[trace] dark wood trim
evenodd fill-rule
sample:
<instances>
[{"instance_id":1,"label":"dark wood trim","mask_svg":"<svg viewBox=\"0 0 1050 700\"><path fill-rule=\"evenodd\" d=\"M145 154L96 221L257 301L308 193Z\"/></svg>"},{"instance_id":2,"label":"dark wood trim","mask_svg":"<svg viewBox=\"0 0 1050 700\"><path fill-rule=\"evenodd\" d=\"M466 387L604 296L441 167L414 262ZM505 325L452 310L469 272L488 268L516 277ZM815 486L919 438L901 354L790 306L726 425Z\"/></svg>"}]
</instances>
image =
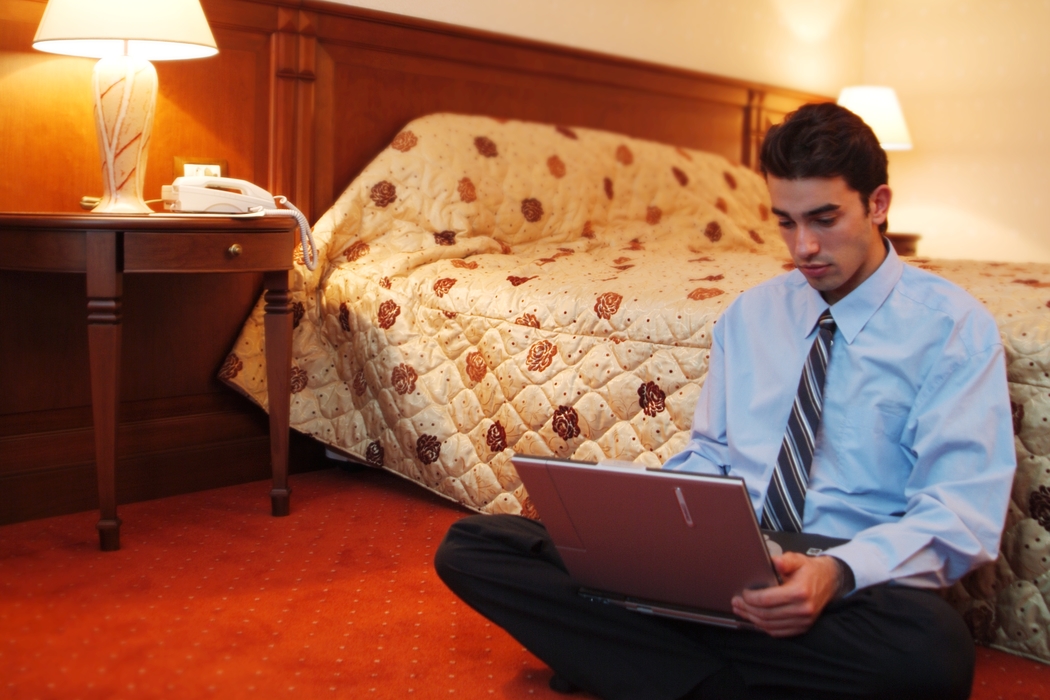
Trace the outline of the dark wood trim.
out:
<instances>
[{"instance_id":1,"label":"dark wood trim","mask_svg":"<svg viewBox=\"0 0 1050 700\"><path fill-rule=\"evenodd\" d=\"M651 76L661 76L663 80L683 80L677 85L682 94L695 95L700 89L713 98L720 94L728 102L737 105L736 90L771 92L799 102L828 100L827 96L627 57L599 52L370 9L317 0L301 0L302 7L321 14L352 19L365 25L370 29L353 35L354 39L340 35L335 28L323 34L341 43L369 47L382 46L393 52L433 55L433 51L425 50L423 46L431 46L431 42L419 43L398 38L405 30L415 37L431 35L452 40L469 42L453 52L441 51L441 55L468 64L476 64L480 49L486 64L495 64L517 72L534 72L565 76L580 80L594 80L594 67L601 67L611 72L599 81L616 86L659 91L659 86L650 85ZM566 70L564 64L555 62L558 58L574 60L573 68ZM499 55L489 51L501 52L507 60L499 61ZM390 32L378 33L376 28L390 28ZM719 94L718 85L730 89Z\"/></svg>"},{"instance_id":2,"label":"dark wood trim","mask_svg":"<svg viewBox=\"0 0 1050 700\"><path fill-rule=\"evenodd\" d=\"M270 442L267 435L266 416L256 409L246 405L235 413L198 415L181 424L178 433L192 437L182 444L172 446L169 432L173 426L163 420L140 425L122 426L121 438L122 455L116 463L116 499L119 504L141 501L270 478ZM94 460L74 461L75 451L68 454L56 454L54 462L34 469L0 473L0 525L38 518L96 509L99 504ZM316 442L298 433L291 433L289 450L290 474L296 474L330 466L325 459L323 448ZM218 420L226 424L223 433L213 433L214 441L206 443L195 442L192 438ZM90 441L90 428L74 433L47 434L49 440L70 438ZM145 449L137 451L139 444L128 446L123 443L125 435L141 441ZM4 450L4 441L0 439L0 455ZM90 533L85 533L84 540L90 539Z\"/></svg>"},{"instance_id":3,"label":"dark wood trim","mask_svg":"<svg viewBox=\"0 0 1050 700\"><path fill-rule=\"evenodd\" d=\"M237 393L224 391L220 393L200 394L135 401L122 401L120 408L120 424L124 424L186 418L197 415L210 415L226 413L242 414L248 402ZM90 431L92 424L89 405L20 413L0 414L0 445L4 438L16 436L34 437L38 433L42 434L84 430ZM60 440L57 448L62 449Z\"/></svg>"},{"instance_id":4,"label":"dark wood trim","mask_svg":"<svg viewBox=\"0 0 1050 700\"><path fill-rule=\"evenodd\" d=\"M142 454L176 452L189 446L209 445L227 440L232 436L265 436L265 422L262 417L245 413L239 410L119 423L118 442L122 451L131 454ZM93 459L94 444L93 431L90 426L65 430L55 430L0 439L0 453L9 464L17 464L19 469L4 472L24 474L50 470L69 461L76 463L89 462Z\"/></svg>"}]
</instances>

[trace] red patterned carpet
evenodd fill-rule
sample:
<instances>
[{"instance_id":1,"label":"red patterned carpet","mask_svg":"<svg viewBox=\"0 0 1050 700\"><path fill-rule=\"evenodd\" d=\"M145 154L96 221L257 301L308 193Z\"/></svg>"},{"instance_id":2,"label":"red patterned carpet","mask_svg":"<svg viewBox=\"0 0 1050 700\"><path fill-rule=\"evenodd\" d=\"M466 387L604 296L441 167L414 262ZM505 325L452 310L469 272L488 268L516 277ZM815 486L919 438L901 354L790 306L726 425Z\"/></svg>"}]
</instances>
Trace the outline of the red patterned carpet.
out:
<instances>
[{"instance_id":1,"label":"red patterned carpet","mask_svg":"<svg viewBox=\"0 0 1050 700\"><path fill-rule=\"evenodd\" d=\"M123 506L122 551L99 553L94 529L97 513L90 512L0 527L0 698L274 698L561 698L546 687L550 672L514 640L457 601L432 572L432 553L448 526L466 512L384 472L327 470L294 476L291 517L269 517L268 483L260 482ZM1050 667L987 649L980 649L974 699L1050 698Z\"/></svg>"}]
</instances>

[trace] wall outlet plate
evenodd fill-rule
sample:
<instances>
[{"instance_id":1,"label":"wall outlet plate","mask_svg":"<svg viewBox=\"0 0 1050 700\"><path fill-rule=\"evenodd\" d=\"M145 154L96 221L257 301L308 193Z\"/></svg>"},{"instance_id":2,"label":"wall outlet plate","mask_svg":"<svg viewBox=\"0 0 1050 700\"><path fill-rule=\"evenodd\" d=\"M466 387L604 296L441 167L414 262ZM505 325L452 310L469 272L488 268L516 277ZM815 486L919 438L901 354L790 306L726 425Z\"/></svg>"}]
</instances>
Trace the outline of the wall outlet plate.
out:
<instances>
[{"instance_id":1,"label":"wall outlet plate","mask_svg":"<svg viewBox=\"0 0 1050 700\"><path fill-rule=\"evenodd\" d=\"M173 177L195 176L218 177L229 177L227 160L218 158L186 157L174 156Z\"/></svg>"}]
</instances>

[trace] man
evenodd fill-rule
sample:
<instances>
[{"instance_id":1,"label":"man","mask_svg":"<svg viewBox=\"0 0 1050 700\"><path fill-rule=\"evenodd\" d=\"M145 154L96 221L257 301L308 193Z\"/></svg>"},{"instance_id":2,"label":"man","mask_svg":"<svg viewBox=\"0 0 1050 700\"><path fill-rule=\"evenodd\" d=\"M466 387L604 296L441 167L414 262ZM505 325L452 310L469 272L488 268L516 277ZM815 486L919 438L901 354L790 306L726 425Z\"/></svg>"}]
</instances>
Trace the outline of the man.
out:
<instances>
[{"instance_id":1,"label":"man","mask_svg":"<svg viewBox=\"0 0 1050 700\"><path fill-rule=\"evenodd\" d=\"M849 539L816 558L790 553L773 559L784 583L776 587L746 592L733 600L734 611L761 631L738 631L647 616L579 598L542 524L514 516L478 516L452 527L435 558L440 576L466 602L507 630L556 671L551 687L582 687L604 698L863 697L894 698L966 698L970 691L975 650L960 617L932 589L945 586L997 555L1015 464L1002 345L993 319L971 296L941 278L903 264L883 238L890 201L885 155L870 129L857 116L833 104L806 105L770 130L762 146L761 165L781 231L797 269L744 292L715 324L708 375L696 408L691 443L663 468L743 477L763 526Z\"/></svg>"}]
</instances>

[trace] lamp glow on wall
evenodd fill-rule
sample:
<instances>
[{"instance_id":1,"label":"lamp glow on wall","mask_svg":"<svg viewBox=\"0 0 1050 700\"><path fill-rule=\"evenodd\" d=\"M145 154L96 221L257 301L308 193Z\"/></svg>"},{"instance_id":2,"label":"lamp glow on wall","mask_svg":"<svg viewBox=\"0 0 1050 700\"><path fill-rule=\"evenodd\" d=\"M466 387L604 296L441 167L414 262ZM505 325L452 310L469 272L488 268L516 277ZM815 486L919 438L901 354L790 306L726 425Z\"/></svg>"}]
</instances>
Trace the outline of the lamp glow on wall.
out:
<instances>
[{"instance_id":1,"label":"lamp glow on wall","mask_svg":"<svg viewBox=\"0 0 1050 700\"><path fill-rule=\"evenodd\" d=\"M208 57L218 53L217 46L198 0L49 0L33 42L34 49L65 55L101 58L94 68L92 81L96 127L102 167L104 197L92 211L99 213L150 213L150 209L143 199L143 186L157 93L157 74L150 60L169 60Z\"/></svg>"},{"instance_id":2,"label":"lamp glow on wall","mask_svg":"<svg viewBox=\"0 0 1050 700\"><path fill-rule=\"evenodd\" d=\"M871 127L884 150L889 151L903 151L912 149L911 137L895 92L892 87L878 86L854 86L842 88L837 103L859 116Z\"/></svg>"},{"instance_id":3,"label":"lamp glow on wall","mask_svg":"<svg viewBox=\"0 0 1050 700\"><path fill-rule=\"evenodd\" d=\"M842 88L837 103L860 117L871 128L883 149L887 151L900 151L911 150L912 144L911 137L895 92L892 88L883 86L854 86ZM920 234L914 233L895 233L882 231L900 255L915 255Z\"/></svg>"}]
</instances>

